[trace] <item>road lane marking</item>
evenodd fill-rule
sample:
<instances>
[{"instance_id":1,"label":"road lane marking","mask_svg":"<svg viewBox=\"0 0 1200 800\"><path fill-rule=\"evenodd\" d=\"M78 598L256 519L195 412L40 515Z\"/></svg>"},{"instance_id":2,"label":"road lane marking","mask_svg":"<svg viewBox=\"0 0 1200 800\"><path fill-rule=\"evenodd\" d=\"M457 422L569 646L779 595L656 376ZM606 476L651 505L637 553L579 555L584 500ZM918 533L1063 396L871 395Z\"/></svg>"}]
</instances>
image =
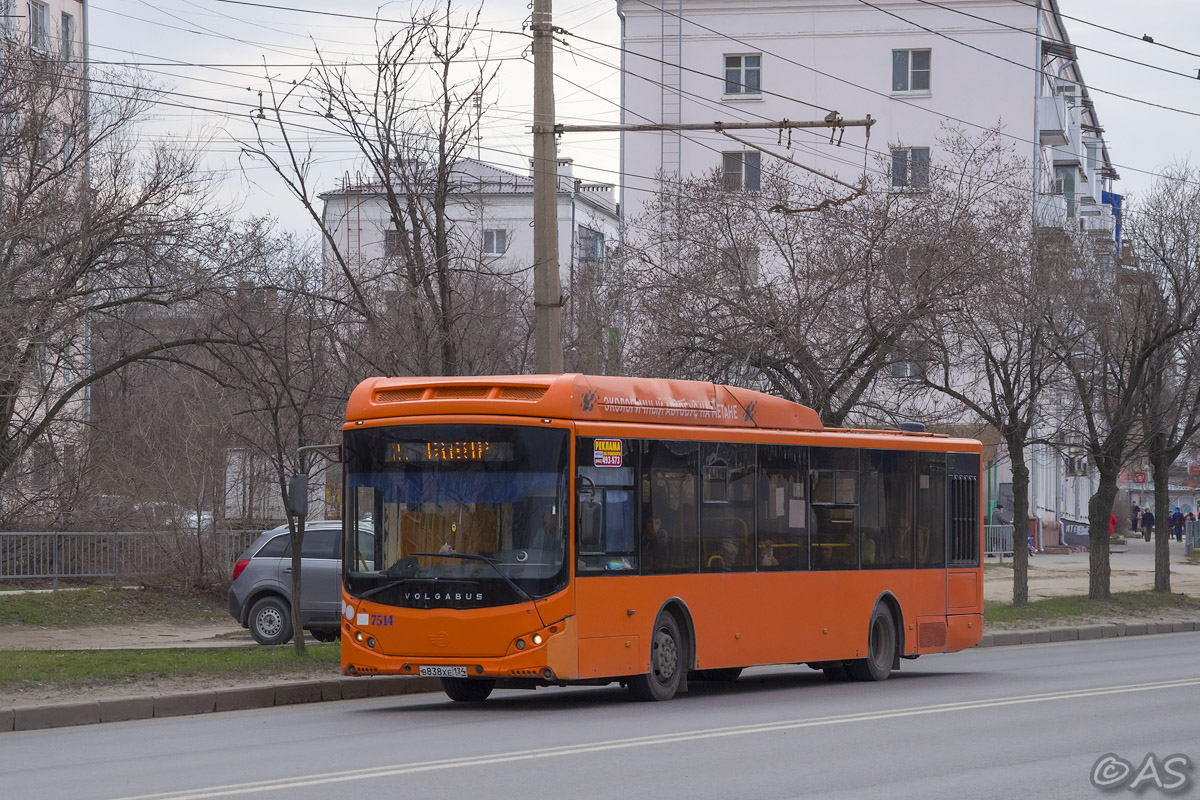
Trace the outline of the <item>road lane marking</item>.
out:
<instances>
[{"instance_id":1,"label":"road lane marking","mask_svg":"<svg viewBox=\"0 0 1200 800\"><path fill-rule=\"evenodd\" d=\"M450 769L482 766L657 745L673 744L699 740L818 727L858 722L876 721L1024 704L1200 686L1200 677L1169 681L1082 689L921 706L887 711L864 712L822 717L668 733L574 745L569 745L369 768L124 797L113 800L200 800L300 788L325 784L355 781Z\"/></svg>"}]
</instances>

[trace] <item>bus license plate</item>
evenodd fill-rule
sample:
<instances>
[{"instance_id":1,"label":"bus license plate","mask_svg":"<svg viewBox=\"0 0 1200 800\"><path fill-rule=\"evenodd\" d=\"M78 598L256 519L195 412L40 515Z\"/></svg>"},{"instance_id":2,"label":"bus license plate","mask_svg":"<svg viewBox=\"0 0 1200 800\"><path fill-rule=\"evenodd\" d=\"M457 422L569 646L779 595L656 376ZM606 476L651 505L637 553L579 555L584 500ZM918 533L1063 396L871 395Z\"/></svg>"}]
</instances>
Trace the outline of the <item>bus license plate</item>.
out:
<instances>
[{"instance_id":1,"label":"bus license plate","mask_svg":"<svg viewBox=\"0 0 1200 800\"><path fill-rule=\"evenodd\" d=\"M466 666L420 666L419 671L419 676L440 677L457 677L466 678L468 675Z\"/></svg>"}]
</instances>

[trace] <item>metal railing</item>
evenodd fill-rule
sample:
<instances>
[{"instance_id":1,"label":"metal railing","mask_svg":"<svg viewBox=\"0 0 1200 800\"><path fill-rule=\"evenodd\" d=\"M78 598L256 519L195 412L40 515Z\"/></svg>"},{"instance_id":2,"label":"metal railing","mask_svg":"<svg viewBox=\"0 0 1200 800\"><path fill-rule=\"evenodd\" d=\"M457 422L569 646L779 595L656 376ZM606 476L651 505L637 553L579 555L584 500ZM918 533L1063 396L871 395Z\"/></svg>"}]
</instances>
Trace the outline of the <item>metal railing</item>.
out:
<instances>
[{"instance_id":1,"label":"metal railing","mask_svg":"<svg viewBox=\"0 0 1200 800\"><path fill-rule=\"evenodd\" d=\"M195 533L123 531L119 532L0 532L0 580L51 580L57 590L59 579L109 579L114 582L161 575L180 570L180 558L195 552L197 545ZM200 542L209 556L216 559L224 570L231 567L236 558L260 531L219 531L206 534Z\"/></svg>"},{"instance_id":2,"label":"metal railing","mask_svg":"<svg viewBox=\"0 0 1200 800\"><path fill-rule=\"evenodd\" d=\"M985 556L998 556L1002 561L1006 555L1011 557L1013 553L1013 537L1014 527L1011 523L1004 525L984 525L985 539Z\"/></svg>"}]
</instances>

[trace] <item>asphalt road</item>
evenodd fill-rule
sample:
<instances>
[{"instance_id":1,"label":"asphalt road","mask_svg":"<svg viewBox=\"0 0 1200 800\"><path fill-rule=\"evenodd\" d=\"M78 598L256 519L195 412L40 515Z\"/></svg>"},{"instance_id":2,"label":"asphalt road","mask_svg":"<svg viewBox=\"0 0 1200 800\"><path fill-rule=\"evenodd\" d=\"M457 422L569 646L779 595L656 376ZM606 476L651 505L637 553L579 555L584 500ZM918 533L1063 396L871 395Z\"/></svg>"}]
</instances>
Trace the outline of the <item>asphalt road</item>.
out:
<instances>
[{"instance_id":1,"label":"asphalt road","mask_svg":"<svg viewBox=\"0 0 1200 800\"><path fill-rule=\"evenodd\" d=\"M832 684L805 667L758 668L731 685L693 684L691 692L665 704L636 703L617 687L498 692L482 705L453 704L440 695L334 703L8 734L0 738L0 797L24 800L54 799L315 798L621 798L705 799L818 797L1041 798L1160 796L1155 788L1137 795L1125 788L1103 794L1088 781L1096 760L1110 752L1138 767L1150 751L1162 758L1182 752L1195 764L1189 796L1200 795L1200 632L1050 645L994 648L904 662L903 671L881 684Z\"/></svg>"}]
</instances>

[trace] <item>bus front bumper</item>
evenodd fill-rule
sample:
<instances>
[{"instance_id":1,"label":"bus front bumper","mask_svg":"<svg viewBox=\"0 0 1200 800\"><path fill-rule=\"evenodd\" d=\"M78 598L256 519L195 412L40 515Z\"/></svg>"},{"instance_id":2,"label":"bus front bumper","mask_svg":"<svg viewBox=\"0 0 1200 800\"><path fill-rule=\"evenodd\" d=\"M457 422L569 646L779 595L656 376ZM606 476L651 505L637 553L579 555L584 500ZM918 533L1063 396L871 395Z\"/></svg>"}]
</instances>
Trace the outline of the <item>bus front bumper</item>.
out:
<instances>
[{"instance_id":1,"label":"bus front bumper","mask_svg":"<svg viewBox=\"0 0 1200 800\"><path fill-rule=\"evenodd\" d=\"M578 642L574 617L568 617L537 631L532 631L514 640L506 654L499 657L453 657L385 655L370 633L343 620L341 645L341 668L344 675L386 675L538 680L551 683L578 679Z\"/></svg>"}]
</instances>

